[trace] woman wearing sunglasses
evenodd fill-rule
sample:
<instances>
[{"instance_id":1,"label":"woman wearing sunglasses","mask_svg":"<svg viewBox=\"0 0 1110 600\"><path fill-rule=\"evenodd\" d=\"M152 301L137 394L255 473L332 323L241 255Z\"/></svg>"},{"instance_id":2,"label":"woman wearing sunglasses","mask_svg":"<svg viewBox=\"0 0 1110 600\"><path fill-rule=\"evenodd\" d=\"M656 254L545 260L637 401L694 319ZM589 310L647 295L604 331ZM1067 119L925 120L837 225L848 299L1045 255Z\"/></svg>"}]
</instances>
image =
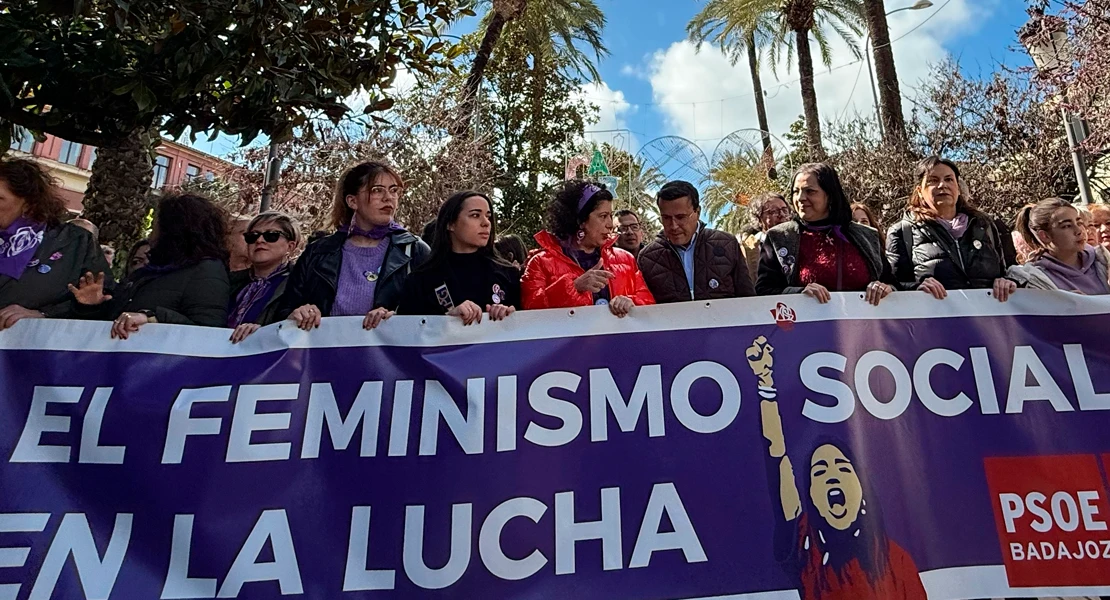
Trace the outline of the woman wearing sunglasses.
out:
<instances>
[{"instance_id":1,"label":"woman wearing sunglasses","mask_svg":"<svg viewBox=\"0 0 1110 600\"><path fill-rule=\"evenodd\" d=\"M259 214L251 220L242 236L247 246L249 259L251 264L249 268L231 273L231 301L228 313L228 326L234 329L231 340L234 344L240 342L264 325L277 321L278 300L284 292L291 269L291 258L299 243L298 229L290 217L284 213L272 211Z\"/></svg>"},{"instance_id":2,"label":"woman wearing sunglasses","mask_svg":"<svg viewBox=\"0 0 1110 600\"><path fill-rule=\"evenodd\" d=\"M332 224L336 232L311 244L300 257L292 272L276 318L294 320L300 329L309 330L318 327L323 316L363 316L363 328L370 330L395 313L406 279L430 254L429 246L394 220L404 188L401 176L387 164L372 161L362 163L347 170L338 183L332 210Z\"/></svg>"}]
</instances>

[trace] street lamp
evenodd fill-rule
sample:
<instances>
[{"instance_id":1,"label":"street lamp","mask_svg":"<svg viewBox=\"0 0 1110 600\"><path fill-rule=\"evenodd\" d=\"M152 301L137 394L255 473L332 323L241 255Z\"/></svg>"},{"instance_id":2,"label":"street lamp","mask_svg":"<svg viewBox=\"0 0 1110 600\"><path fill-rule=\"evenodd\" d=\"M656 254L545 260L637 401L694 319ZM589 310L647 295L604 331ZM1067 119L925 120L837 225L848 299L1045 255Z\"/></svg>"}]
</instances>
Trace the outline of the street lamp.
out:
<instances>
[{"instance_id":1,"label":"street lamp","mask_svg":"<svg viewBox=\"0 0 1110 600\"><path fill-rule=\"evenodd\" d=\"M870 40L870 29L865 39L865 48L864 50L866 62L876 114L880 129L880 133L885 137L885 129L881 114L880 106L875 77L872 71L872 66L870 53L868 47ZM929 8L933 6L933 2L929 0L919 0L912 5L901 8L885 13L887 17L893 14L904 11L913 10L921 10Z\"/></svg>"},{"instance_id":2,"label":"street lamp","mask_svg":"<svg viewBox=\"0 0 1110 600\"><path fill-rule=\"evenodd\" d=\"M1061 67L1070 63L1073 59L1067 32L1067 24L1059 17L1046 15L1041 11L1031 12L1031 20L1019 30L1019 39L1028 52L1039 72L1043 76L1050 76ZM1086 128L1082 120L1068 113L1066 106L1061 106L1061 112L1082 202L1090 205L1093 201L1085 161L1079 145L1086 139Z\"/></svg>"}]
</instances>

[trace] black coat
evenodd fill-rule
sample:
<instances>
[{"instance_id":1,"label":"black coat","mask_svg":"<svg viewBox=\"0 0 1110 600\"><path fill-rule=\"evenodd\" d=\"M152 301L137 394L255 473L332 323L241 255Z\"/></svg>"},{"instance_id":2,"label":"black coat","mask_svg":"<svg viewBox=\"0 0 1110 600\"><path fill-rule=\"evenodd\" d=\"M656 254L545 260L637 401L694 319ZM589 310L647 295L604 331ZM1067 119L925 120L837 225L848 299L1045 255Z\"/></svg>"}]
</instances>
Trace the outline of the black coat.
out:
<instances>
[{"instance_id":1,"label":"black coat","mask_svg":"<svg viewBox=\"0 0 1110 600\"><path fill-rule=\"evenodd\" d=\"M226 327L230 290L228 271L224 261L208 259L186 267L165 271L142 267L111 291L113 299L95 307L81 307L77 310L82 317L111 321L124 312L153 311L158 323Z\"/></svg>"},{"instance_id":2,"label":"black coat","mask_svg":"<svg viewBox=\"0 0 1110 600\"><path fill-rule=\"evenodd\" d=\"M338 283L342 262L342 250L348 236L346 232L336 232L309 245L296 263L274 317L275 321L285 320L292 311L301 306L310 304L316 306L324 316L330 316L338 289ZM431 252L429 246L407 230L399 230L391 233L388 241L389 245L375 287L374 306L395 310L400 300L405 280L409 273L423 262Z\"/></svg>"},{"instance_id":3,"label":"black coat","mask_svg":"<svg viewBox=\"0 0 1110 600\"><path fill-rule=\"evenodd\" d=\"M933 220L912 220L908 217L892 226L888 232L887 258L902 290L915 290L926 278L933 277L949 290L992 288L994 280L1004 276L1006 268L1000 237L991 219L981 216L970 216L968 228L959 240L955 239L945 226Z\"/></svg>"},{"instance_id":4,"label":"black coat","mask_svg":"<svg viewBox=\"0 0 1110 600\"><path fill-rule=\"evenodd\" d=\"M522 305L521 299L520 270L487 254L478 252L470 254L449 254L437 264L424 266L414 271L406 280L397 313L408 315L445 315L448 311L448 296L451 305L457 307L469 300L485 311L486 306L497 303L520 309ZM437 291L446 288L446 296L441 300ZM493 300L496 293L499 300Z\"/></svg>"},{"instance_id":5,"label":"black coat","mask_svg":"<svg viewBox=\"0 0 1110 600\"><path fill-rule=\"evenodd\" d=\"M289 281L288 275L278 285L257 318L252 322L263 325L267 325L282 320L275 318L280 307L280 301ZM230 292L228 308L229 314L235 309L234 304L240 292L251 283L251 269L230 272Z\"/></svg>"},{"instance_id":6,"label":"black coat","mask_svg":"<svg viewBox=\"0 0 1110 600\"><path fill-rule=\"evenodd\" d=\"M805 287L800 278L799 269L802 222L796 217L769 230L761 247L755 288L758 295L772 295L801 293ZM895 282L889 266L882 255L879 233L870 227L854 223L849 223L841 228L848 239L858 249L867 265L871 280L891 284ZM828 291L842 291L832 289Z\"/></svg>"},{"instance_id":7,"label":"black coat","mask_svg":"<svg viewBox=\"0 0 1110 600\"><path fill-rule=\"evenodd\" d=\"M72 224L63 224L47 229L33 259L39 262L32 267L28 267L19 280L0 274L0 308L15 304L28 309L42 311L48 318L73 318L76 303L68 289L69 284L76 284L79 278L87 272L104 273L109 280L106 285L110 289L112 274L101 249L88 231ZM56 254L61 254L55 261L49 258Z\"/></svg>"}]
</instances>

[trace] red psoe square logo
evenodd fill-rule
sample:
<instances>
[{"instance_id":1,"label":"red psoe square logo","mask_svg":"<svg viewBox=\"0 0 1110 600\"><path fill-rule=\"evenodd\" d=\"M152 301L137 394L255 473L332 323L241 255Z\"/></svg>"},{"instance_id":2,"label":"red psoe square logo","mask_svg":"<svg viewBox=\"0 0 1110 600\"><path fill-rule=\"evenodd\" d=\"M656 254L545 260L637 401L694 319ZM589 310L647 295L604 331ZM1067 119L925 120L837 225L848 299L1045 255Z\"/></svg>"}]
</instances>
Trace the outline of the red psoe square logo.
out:
<instances>
[{"instance_id":1,"label":"red psoe square logo","mask_svg":"<svg viewBox=\"0 0 1110 600\"><path fill-rule=\"evenodd\" d=\"M1009 585L1016 587L1088 586L1110 584L1110 505L1096 455L1074 455L1013 458L984 458L986 474Z\"/></svg>"}]
</instances>

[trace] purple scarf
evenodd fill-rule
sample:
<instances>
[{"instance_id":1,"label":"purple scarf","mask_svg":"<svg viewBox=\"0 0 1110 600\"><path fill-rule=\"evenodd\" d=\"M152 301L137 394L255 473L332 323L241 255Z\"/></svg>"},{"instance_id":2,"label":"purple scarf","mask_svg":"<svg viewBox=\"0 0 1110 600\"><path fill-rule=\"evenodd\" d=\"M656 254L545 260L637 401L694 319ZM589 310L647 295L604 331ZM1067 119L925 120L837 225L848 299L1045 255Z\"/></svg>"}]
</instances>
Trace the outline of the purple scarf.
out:
<instances>
[{"instance_id":1,"label":"purple scarf","mask_svg":"<svg viewBox=\"0 0 1110 600\"><path fill-rule=\"evenodd\" d=\"M958 213L954 219L948 220L938 217L937 216L936 221L942 224L956 240L960 239L969 227L969 219L967 213Z\"/></svg>"},{"instance_id":2,"label":"purple scarf","mask_svg":"<svg viewBox=\"0 0 1110 600\"><path fill-rule=\"evenodd\" d=\"M381 240L385 238L395 231L405 231L404 227L396 222L391 220L389 224L373 227L368 231L355 226L353 219L346 227L340 228L340 231L345 231L349 236L358 236L365 237L376 240Z\"/></svg>"},{"instance_id":3,"label":"purple scarf","mask_svg":"<svg viewBox=\"0 0 1110 600\"><path fill-rule=\"evenodd\" d=\"M44 224L35 222L25 217L20 217L5 229L0 232L0 274L6 275L14 279L19 279L26 269L43 239L45 228Z\"/></svg>"},{"instance_id":4,"label":"purple scarf","mask_svg":"<svg viewBox=\"0 0 1110 600\"><path fill-rule=\"evenodd\" d=\"M837 238L844 242L850 242L850 241L843 232L841 225L831 224L822 224L820 225L812 224L802 221L801 223L803 228L809 231L828 234L831 233ZM818 221L817 223L821 223L825 221Z\"/></svg>"},{"instance_id":5,"label":"purple scarf","mask_svg":"<svg viewBox=\"0 0 1110 600\"><path fill-rule=\"evenodd\" d=\"M228 327L234 328L243 323L253 322L261 313L280 285L290 274L291 268L289 263L285 263L268 276L263 278L251 276L251 282L238 293L229 312Z\"/></svg>"}]
</instances>

